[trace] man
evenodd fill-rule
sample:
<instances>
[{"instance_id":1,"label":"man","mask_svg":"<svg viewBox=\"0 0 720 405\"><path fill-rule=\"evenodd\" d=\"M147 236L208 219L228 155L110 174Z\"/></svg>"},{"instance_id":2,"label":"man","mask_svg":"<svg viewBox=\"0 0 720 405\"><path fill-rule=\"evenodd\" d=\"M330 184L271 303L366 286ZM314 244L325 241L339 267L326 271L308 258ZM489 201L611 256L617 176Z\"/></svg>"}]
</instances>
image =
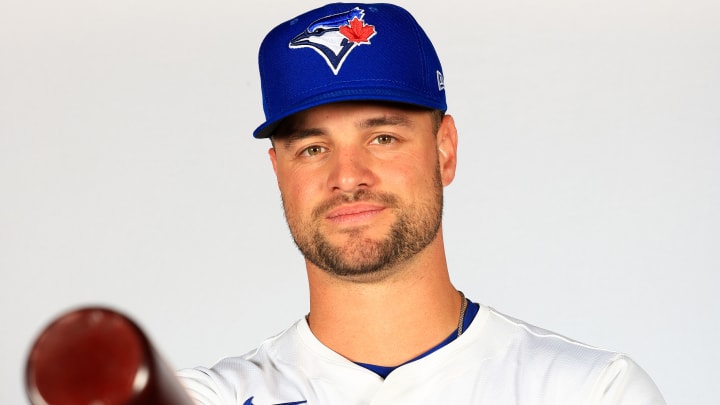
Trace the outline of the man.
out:
<instances>
[{"instance_id":1,"label":"man","mask_svg":"<svg viewBox=\"0 0 720 405\"><path fill-rule=\"evenodd\" d=\"M262 343L259 348L241 357L224 359L210 369L200 368L179 372L183 382L198 404L416 404L420 403L556 405L607 404L665 404L652 380L627 356L587 346L506 316L465 298L450 282L445 255L441 221L444 186L453 181L456 167L457 133L452 116L447 116L442 68L430 41L411 15L399 7L386 4L330 4L283 23L268 34L260 48L259 61L266 121L253 133L256 138L270 138L272 145L269 154L277 179L289 228L305 259L310 291L310 313L283 333Z\"/></svg>"}]
</instances>

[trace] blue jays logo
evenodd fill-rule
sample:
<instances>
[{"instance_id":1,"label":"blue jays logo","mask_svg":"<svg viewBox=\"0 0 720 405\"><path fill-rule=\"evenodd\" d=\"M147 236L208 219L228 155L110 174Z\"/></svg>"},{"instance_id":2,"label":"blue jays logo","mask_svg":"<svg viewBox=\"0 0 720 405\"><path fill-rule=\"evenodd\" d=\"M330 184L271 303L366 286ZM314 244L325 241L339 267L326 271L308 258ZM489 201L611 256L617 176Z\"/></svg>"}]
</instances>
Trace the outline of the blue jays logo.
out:
<instances>
[{"instance_id":1,"label":"blue jays logo","mask_svg":"<svg viewBox=\"0 0 720 405\"><path fill-rule=\"evenodd\" d=\"M335 75L337 75L350 52L358 46L364 44L370 44L370 40L376 33L374 25L366 25L364 18L365 11L356 7L349 11L325 17L315 21L307 27L305 31L292 39L289 45L291 49L302 48L311 48L323 57Z\"/></svg>"}]
</instances>

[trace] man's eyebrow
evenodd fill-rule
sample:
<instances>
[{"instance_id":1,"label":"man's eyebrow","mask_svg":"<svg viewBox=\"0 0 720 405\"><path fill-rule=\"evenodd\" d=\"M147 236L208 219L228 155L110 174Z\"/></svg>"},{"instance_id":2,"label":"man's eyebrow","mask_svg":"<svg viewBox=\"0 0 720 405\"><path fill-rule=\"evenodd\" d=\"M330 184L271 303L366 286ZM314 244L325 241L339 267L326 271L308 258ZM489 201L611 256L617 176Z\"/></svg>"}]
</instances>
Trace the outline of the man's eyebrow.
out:
<instances>
[{"instance_id":1,"label":"man's eyebrow","mask_svg":"<svg viewBox=\"0 0 720 405\"><path fill-rule=\"evenodd\" d=\"M410 127L412 126L412 122L407 116L403 115L386 115L386 116L370 118L362 121L358 124L358 127L366 129L375 127L384 126L405 126Z\"/></svg>"},{"instance_id":2,"label":"man's eyebrow","mask_svg":"<svg viewBox=\"0 0 720 405\"><path fill-rule=\"evenodd\" d=\"M288 150L292 148L293 144L305 138L315 136L320 136L326 133L320 128L306 128L304 129L293 129L286 133L275 138L283 141L284 145L284 149Z\"/></svg>"},{"instance_id":3,"label":"man's eyebrow","mask_svg":"<svg viewBox=\"0 0 720 405\"><path fill-rule=\"evenodd\" d=\"M290 150L296 142L308 137L326 135L326 131L318 127L313 127L309 128L291 128L279 131L281 133L275 136L275 140L282 140L284 149ZM357 127L363 129L367 129L384 126L401 126L412 127L413 123L409 116L398 114L367 118L357 123Z\"/></svg>"}]
</instances>

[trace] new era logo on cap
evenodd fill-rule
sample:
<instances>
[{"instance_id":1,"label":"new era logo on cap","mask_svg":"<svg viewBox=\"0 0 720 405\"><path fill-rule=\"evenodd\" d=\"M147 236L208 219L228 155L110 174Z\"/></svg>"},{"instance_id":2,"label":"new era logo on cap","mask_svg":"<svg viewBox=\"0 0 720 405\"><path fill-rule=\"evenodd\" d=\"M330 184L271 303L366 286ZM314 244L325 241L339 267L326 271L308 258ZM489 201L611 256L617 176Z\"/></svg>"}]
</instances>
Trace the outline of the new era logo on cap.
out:
<instances>
[{"instance_id":1,"label":"new era logo on cap","mask_svg":"<svg viewBox=\"0 0 720 405\"><path fill-rule=\"evenodd\" d=\"M370 44L370 39L377 34L374 26L366 24L364 20L365 10L355 7L349 11L320 18L308 26L305 30L290 41L289 47L294 49L301 48L311 48L323 57L336 76L343 63L352 50L356 47L363 44Z\"/></svg>"},{"instance_id":2,"label":"new era logo on cap","mask_svg":"<svg viewBox=\"0 0 720 405\"><path fill-rule=\"evenodd\" d=\"M446 111L445 88L440 61L430 40L414 18L403 8L388 3L366 4L333 3L310 11L277 26L265 37L259 51L259 68L266 121L252 133L257 138L269 137L282 120L294 114L323 104L346 101L377 101L402 103Z\"/></svg>"}]
</instances>

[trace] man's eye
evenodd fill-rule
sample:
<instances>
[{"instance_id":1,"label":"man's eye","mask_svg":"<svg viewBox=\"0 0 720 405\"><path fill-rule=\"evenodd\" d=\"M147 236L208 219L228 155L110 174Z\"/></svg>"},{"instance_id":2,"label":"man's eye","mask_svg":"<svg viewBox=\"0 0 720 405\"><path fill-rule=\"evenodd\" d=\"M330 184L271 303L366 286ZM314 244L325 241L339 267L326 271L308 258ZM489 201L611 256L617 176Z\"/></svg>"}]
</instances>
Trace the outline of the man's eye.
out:
<instances>
[{"instance_id":1,"label":"man's eye","mask_svg":"<svg viewBox=\"0 0 720 405\"><path fill-rule=\"evenodd\" d=\"M373 141L373 143L382 144L390 144L394 142L395 140L396 139L392 136L388 135L381 135L376 137Z\"/></svg>"},{"instance_id":2,"label":"man's eye","mask_svg":"<svg viewBox=\"0 0 720 405\"><path fill-rule=\"evenodd\" d=\"M305 156L315 156L325 151L325 148L324 148L320 146L314 145L304 149L301 154Z\"/></svg>"}]
</instances>

